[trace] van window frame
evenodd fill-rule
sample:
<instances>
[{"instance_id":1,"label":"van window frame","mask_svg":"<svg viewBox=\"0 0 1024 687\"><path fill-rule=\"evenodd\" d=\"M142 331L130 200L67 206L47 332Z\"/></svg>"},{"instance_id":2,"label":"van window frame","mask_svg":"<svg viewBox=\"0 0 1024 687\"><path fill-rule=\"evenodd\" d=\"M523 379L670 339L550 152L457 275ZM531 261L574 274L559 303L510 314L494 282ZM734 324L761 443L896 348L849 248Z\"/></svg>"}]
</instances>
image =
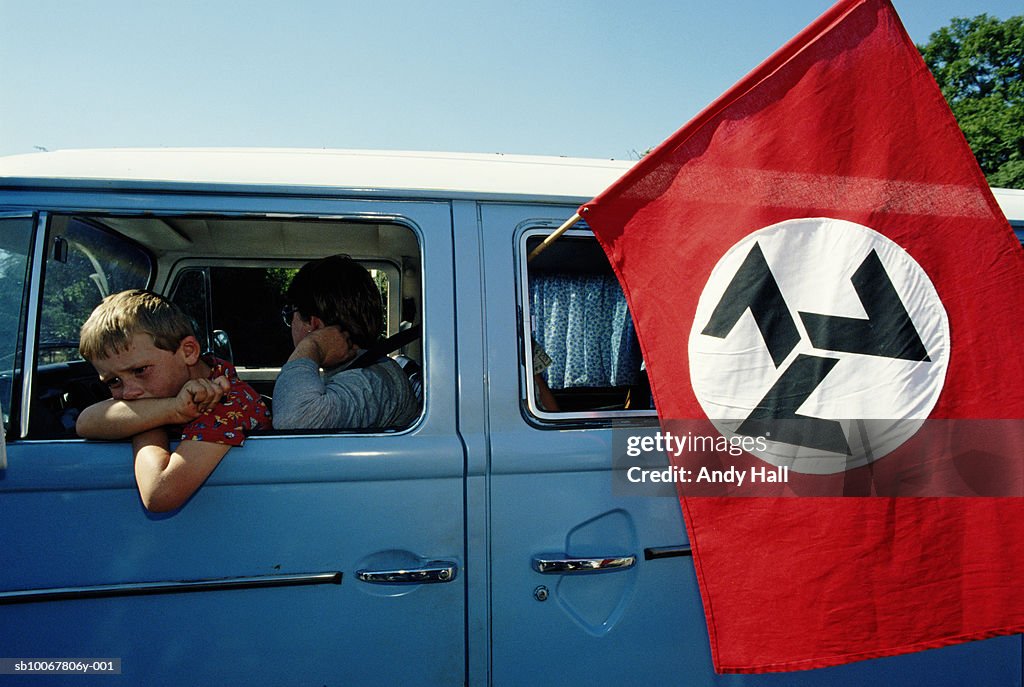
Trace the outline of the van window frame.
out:
<instances>
[{"instance_id":1,"label":"van window frame","mask_svg":"<svg viewBox=\"0 0 1024 687\"><path fill-rule=\"evenodd\" d=\"M517 281L517 329L519 340L520 405L524 418L531 424L543 427L557 425L560 429L569 426L585 426L640 423L646 425L657 418L657 411L652 409L591 410L581 411L550 411L539 408L537 401L537 387L532 373L534 360L532 342L533 325L529 291L528 240L548 236L555 232L555 223L533 221L523 223L517 230L515 236L515 253ZM587 239L596 243L596 238L589 228L574 228L565 232L560 239L574 240Z\"/></svg>"},{"instance_id":2,"label":"van window frame","mask_svg":"<svg viewBox=\"0 0 1024 687\"><path fill-rule=\"evenodd\" d=\"M416 213L432 211L432 207L446 205L433 197L391 198L364 197L343 192L325 194L320 188L292 187L260 187L193 184L171 185L143 183L111 191L106 185L73 184L68 188L31 188L22 196L15 193L0 210L4 215L34 218L25 294L25 316L19 332L23 344L16 357L19 367L15 378L8 441L57 444L85 442L81 437L38 436L29 431L30 410L39 341L39 323L41 318L43 275L51 238L49 218L56 215L97 221L163 218L198 218L270 220L284 218L314 222L390 224L408 231L418 247L415 262L402 261L396 284L404 285L410 268L419 282L417 319L422 328L421 336L402 350L414 350L422 370L423 396L418 417L406 427L375 429L344 429L276 430L254 433L249 440L256 441L286 439L291 436L324 438L390 436L416 434L429 420L430 412L428 333L432 324L427 312L427 277L425 270L428 247ZM153 261L147 288L164 294L171 285L168 278L178 261L192 256ZM123 240L139 245L153 258L147 246L114 227L103 227ZM417 212L405 213L402 206L408 202ZM400 318L401 299L393 310ZM388 207L382 211L378 206L381 202Z\"/></svg>"},{"instance_id":3,"label":"van window frame","mask_svg":"<svg viewBox=\"0 0 1024 687\"><path fill-rule=\"evenodd\" d=\"M11 386L7 422L0 422L0 433L6 441L6 434L11 431L12 439L21 439L28 424L22 419L28 414L22 410L28 407L31 391L32 366L26 367L27 351L32 336L26 336L26 331L32 331L27 325L32 318L31 311L33 291L36 276L35 271L36 254L40 249L40 227L45 227L45 213L29 210L0 210L0 220L26 220L30 225L28 235L26 260L25 260L22 292L20 296L20 311L15 339L15 346L11 363ZM41 239L45 241L45 230Z\"/></svg>"}]
</instances>

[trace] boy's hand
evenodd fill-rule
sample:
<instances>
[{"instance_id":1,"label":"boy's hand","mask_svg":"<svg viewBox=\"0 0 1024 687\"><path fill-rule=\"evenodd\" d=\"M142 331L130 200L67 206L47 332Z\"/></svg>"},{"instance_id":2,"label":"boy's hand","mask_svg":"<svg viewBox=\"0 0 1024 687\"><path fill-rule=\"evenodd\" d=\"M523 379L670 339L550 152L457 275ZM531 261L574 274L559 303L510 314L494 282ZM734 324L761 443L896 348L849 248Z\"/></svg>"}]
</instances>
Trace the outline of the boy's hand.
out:
<instances>
[{"instance_id":1,"label":"boy's hand","mask_svg":"<svg viewBox=\"0 0 1024 687\"><path fill-rule=\"evenodd\" d=\"M184 385L175 398L175 412L178 417L180 425L186 423L207 412L215 406L230 388L230 384L225 376L221 376L213 380L205 379L191 379Z\"/></svg>"}]
</instances>

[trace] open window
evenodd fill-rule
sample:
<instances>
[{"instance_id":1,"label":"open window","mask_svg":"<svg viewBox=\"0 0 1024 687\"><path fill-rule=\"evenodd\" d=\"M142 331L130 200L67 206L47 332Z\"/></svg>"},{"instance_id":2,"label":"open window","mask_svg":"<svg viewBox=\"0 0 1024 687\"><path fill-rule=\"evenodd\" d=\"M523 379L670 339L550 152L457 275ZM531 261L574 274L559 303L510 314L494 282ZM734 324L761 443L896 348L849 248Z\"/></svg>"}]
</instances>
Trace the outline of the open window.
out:
<instances>
[{"instance_id":1,"label":"open window","mask_svg":"<svg viewBox=\"0 0 1024 687\"><path fill-rule=\"evenodd\" d=\"M272 397L275 380L293 348L289 329L281 320L287 286L304 262L336 253L349 254L370 271L381 293L385 314L383 336L395 335L405 323L418 323L422 296L419 240L412 229L398 222L295 217L240 216L86 216L54 214L50 217L38 346L29 432L30 438L74 438L77 415L85 407L110 395L92 368L78 353L78 333L82 324L104 295L131 288L149 288L170 297L192 317L200 342L207 351L234 364L241 377L266 397ZM422 364L422 341L414 340L392 355L403 354L415 361L418 374Z\"/></svg>"},{"instance_id":2,"label":"open window","mask_svg":"<svg viewBox=\"0 0 1024 687\"><path fill-rule=\"evenodd\" d=\"M578 230L568 232L532 261L527 262L526 256L550 233L550 229L531 229L523 233L520 246L525 373L525 406L534 417L550 420L610 418L626 413L654 414L638 342L624 295L605 255L590 232Z\"/></svg>"}]
</instances>

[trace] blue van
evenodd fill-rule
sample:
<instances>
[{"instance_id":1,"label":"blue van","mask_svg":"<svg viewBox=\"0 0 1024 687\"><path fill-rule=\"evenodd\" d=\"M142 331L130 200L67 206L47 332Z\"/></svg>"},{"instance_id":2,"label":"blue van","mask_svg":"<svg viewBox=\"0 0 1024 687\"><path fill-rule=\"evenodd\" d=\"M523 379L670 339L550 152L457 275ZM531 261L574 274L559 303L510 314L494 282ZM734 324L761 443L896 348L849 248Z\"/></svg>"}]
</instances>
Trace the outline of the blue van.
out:
<instances>
[{"instance_id":1,"label":"blue van","mask_svg":"<svg viewBox=\"0 0 1024 687\"><path fill-rule=\"evenodd\" d=\"M612 425L654 433L657 427L629 314L604 255L586 229L574 229L534 261L526 261L533 247L628 168L628 163L579 159L393 152L157 149L38 153L0 159L0 396L7 449L0 470L0 660L5 683L19 661L68 660L107 662L120 677L48 673L30 684L497 685L1022 685L1022 638L1013 636L827 669L763 676L716 676L683 523L676 498L622 496L612 488ZM284 286L305 260L347 252L371 270L385 301L387 334L420 324L422 333L397 351L422 369L422 410L411 426L352 432L263 431L231 451L202 488L178 511L159 515L146 512L136 491L129 443L83 441L73 432L77 413L107 393L77 349L78 327L104 294L142 286L170 296L194 317L204 346L235 363L240 374L272 402L274 378L292 346L279 314ZM551 360L543 375L534 374L535 342ZM999 193L1023 221L1020 192Z\"/></svg>"}]
</instances>

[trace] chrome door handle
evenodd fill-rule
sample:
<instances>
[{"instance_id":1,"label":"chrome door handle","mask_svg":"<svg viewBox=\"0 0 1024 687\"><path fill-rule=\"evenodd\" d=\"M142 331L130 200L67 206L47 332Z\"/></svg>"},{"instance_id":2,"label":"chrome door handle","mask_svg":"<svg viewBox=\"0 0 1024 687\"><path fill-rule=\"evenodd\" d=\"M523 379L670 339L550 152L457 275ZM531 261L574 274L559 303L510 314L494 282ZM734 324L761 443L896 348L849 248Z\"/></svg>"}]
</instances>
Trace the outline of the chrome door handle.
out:
<instances>
[{"instance_id":1,"label":"chrome door handle","mask_svg":"<svg viewBox=\"0 0 1024 687\"><path fill-rule=\"evenodd\" d=\"M590 573L610 572L628 569L634 566L636 559L634 555L593 558L578 558L558 557L559 554L537 556L533 557L533 570L543 574Z\"/></svg>"},{"instance_id":2,"label":"chrome door handle","mask_svg":"<svg viewBox=\"0 0 1024 687\"><path fill-rule=\"evenodd\" d=\"M457 575L457 563L450 561L432 561L423 567L410 569L376 570L356 570L356 577L361 581L374 584L422 584L445 583L453 581Z\"/></svg>"}]
</instances>

